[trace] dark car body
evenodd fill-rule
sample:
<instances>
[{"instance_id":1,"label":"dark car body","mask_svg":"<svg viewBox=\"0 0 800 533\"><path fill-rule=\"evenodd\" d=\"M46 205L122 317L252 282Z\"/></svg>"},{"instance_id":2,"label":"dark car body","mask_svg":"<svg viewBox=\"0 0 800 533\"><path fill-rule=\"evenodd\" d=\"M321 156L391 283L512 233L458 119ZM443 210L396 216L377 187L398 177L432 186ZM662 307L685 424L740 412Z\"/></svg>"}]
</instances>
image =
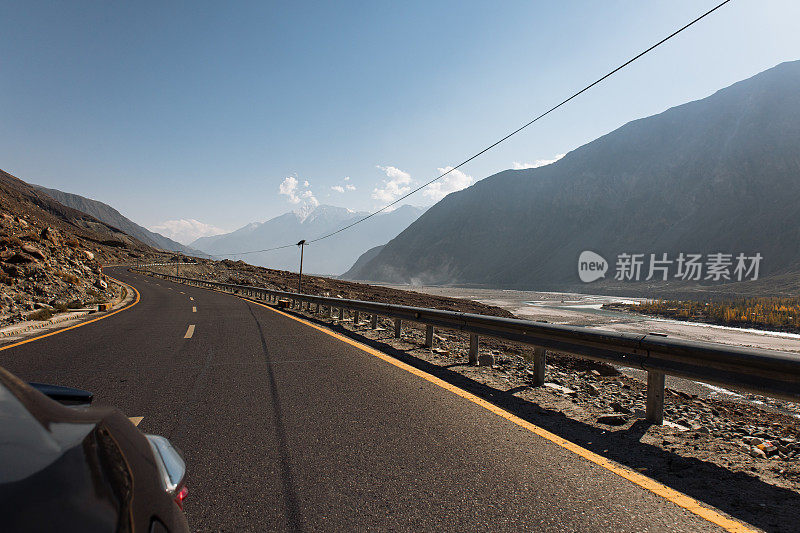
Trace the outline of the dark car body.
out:
<instances>
[{"instance_id":1,"label":"dark car body","mask_svg":"<svg viewBox=\"0 0 800 533\"><path fill-rule=\"evenodd\" d=\"M87 407L81 408L67 407L51 399L0 367L0 531L159 531L180 532L189 530L186 519L172 492L165 489L164 466L150 440L116 409Z\"/></svg>"}]
</instances>

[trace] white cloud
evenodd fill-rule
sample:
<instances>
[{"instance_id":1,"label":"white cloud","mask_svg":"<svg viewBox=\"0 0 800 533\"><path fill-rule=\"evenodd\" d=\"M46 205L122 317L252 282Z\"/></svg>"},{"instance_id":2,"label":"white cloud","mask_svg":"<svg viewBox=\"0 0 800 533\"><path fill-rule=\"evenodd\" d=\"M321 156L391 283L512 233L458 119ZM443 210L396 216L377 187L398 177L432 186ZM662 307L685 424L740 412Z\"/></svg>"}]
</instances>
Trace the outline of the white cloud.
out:
<instances>
[{"instance_id":1,"label":"white cloud","mask_svg":"<svg viewBox=\"0 0 800 533\"><path fill-rule=\"evenodd\" d=\"M377 168L384 172L388 179L382 181L383 186L375 188L371 196L373 199L388 203L394 201L398 198L411 191L411 186L412 180L410 174L392 166L385 167L378 165Z\"/></svg>"},{"instance_id":2,"label":"white cloud","mask_svg":"<svg viewBox=\"0 0 800 533\"><path fill-rule=\"evenodd\" d=\"M152 231L157 232L171 239L183 244L189 244L198 238L226 233L226 231L211 225L203 223L194 219L179 219L177 220L168 220L159 224L148 228Z\"/></svg>"},{"instance_id":3,"label":"white cloud","mask_svg":"<svg viewBox=\"0 0 800 533\"><path fill-rule=\"evenodd\" d=\"M319 205L319 202L311 191L309 182L306 179L303 183L304 190L300 192L298 186L299 182L296 176L288 176L283 180L279 186L279 194L287 196L289 201L293 204L298 204L303 203L303 207L315 207Z\"/></svg>"},{"instance_id":4,"label":"white cloud","mask_svg":"<svg viewBox=\"0 0 800 533\"><path fill-rule=\"evenodd\" d=\"M548 165L553 163L557 161L565 156L563 153L555 155L553 159L538 159L531 163L525 163L514 161L511 167L516 170L535 168Z\"/></svg>"},{"instance_id":5,"label":"white cloud","mask_svg":"<svg viewBox=\"0 0 800 533\"><path fill-rule=\"evenodd\" d=\"M308 206L316 207L319 205L319 201L316 199L311 190L306 190L300 195L303 199L305 205Z\"/></svg>"},{"instance_id":6,"label":"white cloud","mask_svg":"<svg viewBox=\"0 0 800 533\"><path fill-rule=\"evenodd\" d=\"M297 190L298 180L294 176L290 176L285 178L279 186L279 192L280 194L288 196L290 202L295 204L300 202L300 199L297 195Z\"/></svg>"},{"instance_id":7,"label":"white cloud","mask_svg":"<svg viewBox=\"0 0 800 533\"><path fill-rule=\"evenodd\" d=\"M423 191L423 196L426 196L437 202L449 194L453 192L461 190L471 185L474 180L472 176L467 175L459 170L451 170L454 168L450 166L437 169L440 175L446 172L450 171L447 175L427 187Z\"/></svg>"},{"instance_id":8,"label":"white cloud","mask_svg":"<svg viewBox=\"0 0 800 533\"><path fill-rule=\"evenodd\" d=\"M355 186L349 183L347 183L350 179L349 175L342 180L345 182L343 185L339 185L339 184L331 186L332 190L339 193L343 193L346 191L352 191L357 190Z\"/></svg>"}]
</instances>

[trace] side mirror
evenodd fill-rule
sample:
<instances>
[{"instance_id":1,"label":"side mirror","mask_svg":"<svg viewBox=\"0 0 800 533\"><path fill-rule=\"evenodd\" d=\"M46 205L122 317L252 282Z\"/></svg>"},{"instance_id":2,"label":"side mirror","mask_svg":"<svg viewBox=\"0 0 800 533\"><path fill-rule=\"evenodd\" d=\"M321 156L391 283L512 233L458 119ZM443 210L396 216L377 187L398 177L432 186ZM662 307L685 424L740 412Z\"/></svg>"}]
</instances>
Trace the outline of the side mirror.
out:
<instances>
[{"instance_id":1,"label":"side mirror","mask_svg":"<svg viewBox=\"0 0 800 533\"><path fill-rule=\"evenodd\" d=\"M88 406L92 403L93 397L93 393L85 390L69 387L31 382L28 384L33 388L52 399L68 406Z\"/></svg>"}]
</instances>

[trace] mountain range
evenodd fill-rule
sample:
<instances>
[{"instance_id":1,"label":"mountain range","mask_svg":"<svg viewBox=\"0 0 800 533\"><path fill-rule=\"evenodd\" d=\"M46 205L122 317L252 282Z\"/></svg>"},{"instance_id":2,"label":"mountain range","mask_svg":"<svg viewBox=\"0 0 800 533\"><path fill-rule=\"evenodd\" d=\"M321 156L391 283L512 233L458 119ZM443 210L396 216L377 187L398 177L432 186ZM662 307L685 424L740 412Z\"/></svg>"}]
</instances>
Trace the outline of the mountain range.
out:
<instances>
[{"instance_id":1,"label":"mountain range","mask_svg":"<svg viewBox=\"0 0 800 533\"><path fill-rule=\"evenodd\" d=\"M800 78L800 61L784 63L719 91L706 98L675 107L654 116L636 120L573 151L555 163L539 168L503 171L444 198L380 250L346 275L351 279L412 283L477 285L508 288L562 290L573 287L592 291L624 283L613 280L615 259L622 253L666 254L673 259L682 252L708 254L719 252L763 255L760 277L796 278L800 267ZM601 255L611 264L607 277L588 286L578 280L578 256L587 249Z\"/></svg>"},{"instance_id":2,"label":"mountain range","mask_svg":"<svg viewBox=\"0 0 800 533\"><path fill-rule=\"evenodd\" d=\"M33 185L34 188L62 204L87 214L137 239L143 243L154 248L169 251L180 252L188 255L205 257L207 254L191 248L145 228L128 219L112 207L102 202L84 197L79 195L37 185Z\"/></svg>"},{"instance_id":3,"label":"mountain range","mask_svg":"<svg viewBox=\"0 0 800 533\"><path fill-rule=\"evenodd\" d=\"M366 251L385 242L398 234L422 214L424 209L408 205L404 205L388 213L382 213L340 235L316 242L310 242L346 226L370 214L328 205L321 205L308 212L289 212L264 222L251 223L231 233L200 238L191 243L191 247L218 257L243 260L252 264L276 269L297 271L299 264L299 250L294 247L255 253L242 253L272 248L303 239L308 241L304 254L304 272L317 274L338 275L350 268L358 257Z\"/></svg>"}]
</instances>

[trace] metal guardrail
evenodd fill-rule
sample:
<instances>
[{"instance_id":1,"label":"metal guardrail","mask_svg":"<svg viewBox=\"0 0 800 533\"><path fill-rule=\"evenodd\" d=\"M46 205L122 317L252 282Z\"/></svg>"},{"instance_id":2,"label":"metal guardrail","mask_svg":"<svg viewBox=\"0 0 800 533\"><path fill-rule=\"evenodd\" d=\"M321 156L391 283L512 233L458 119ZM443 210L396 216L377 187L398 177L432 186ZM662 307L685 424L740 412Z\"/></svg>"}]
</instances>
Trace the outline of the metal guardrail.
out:
<instances>
[{"instance_id":1,"label":"metal guardrail","mask_svg":"<svg viewBox=\"0 0 800 533\"><path fill-rule=\"evenodd\" d=\"M663 335L623 333L583 327L553 324L467 313L294 293L256 287L224 283L170 275L137 268L131 270L186 284L236 293L277 303L281 299L289 300L291 308L315 305L314 311L334 316L334 309L338 310L338 319L344 319L344 310L350 310L356 323L360 313L371 315L372 328L377 327L377 316L395 318L394 335L399 338L403 320L427 325L425 346L432 346L434 327L463 331L470 334L469 363L479 364L478 350L479 336L498 338L533 346L534 384L543 385L545 378L546 354L548 350L646 371L648 376L646 414L648 420L657 424L663 424L664 378L669 375L792 401L800 401L800 356L791 353L669 338Z\"/></svg>"}]
</instances>

